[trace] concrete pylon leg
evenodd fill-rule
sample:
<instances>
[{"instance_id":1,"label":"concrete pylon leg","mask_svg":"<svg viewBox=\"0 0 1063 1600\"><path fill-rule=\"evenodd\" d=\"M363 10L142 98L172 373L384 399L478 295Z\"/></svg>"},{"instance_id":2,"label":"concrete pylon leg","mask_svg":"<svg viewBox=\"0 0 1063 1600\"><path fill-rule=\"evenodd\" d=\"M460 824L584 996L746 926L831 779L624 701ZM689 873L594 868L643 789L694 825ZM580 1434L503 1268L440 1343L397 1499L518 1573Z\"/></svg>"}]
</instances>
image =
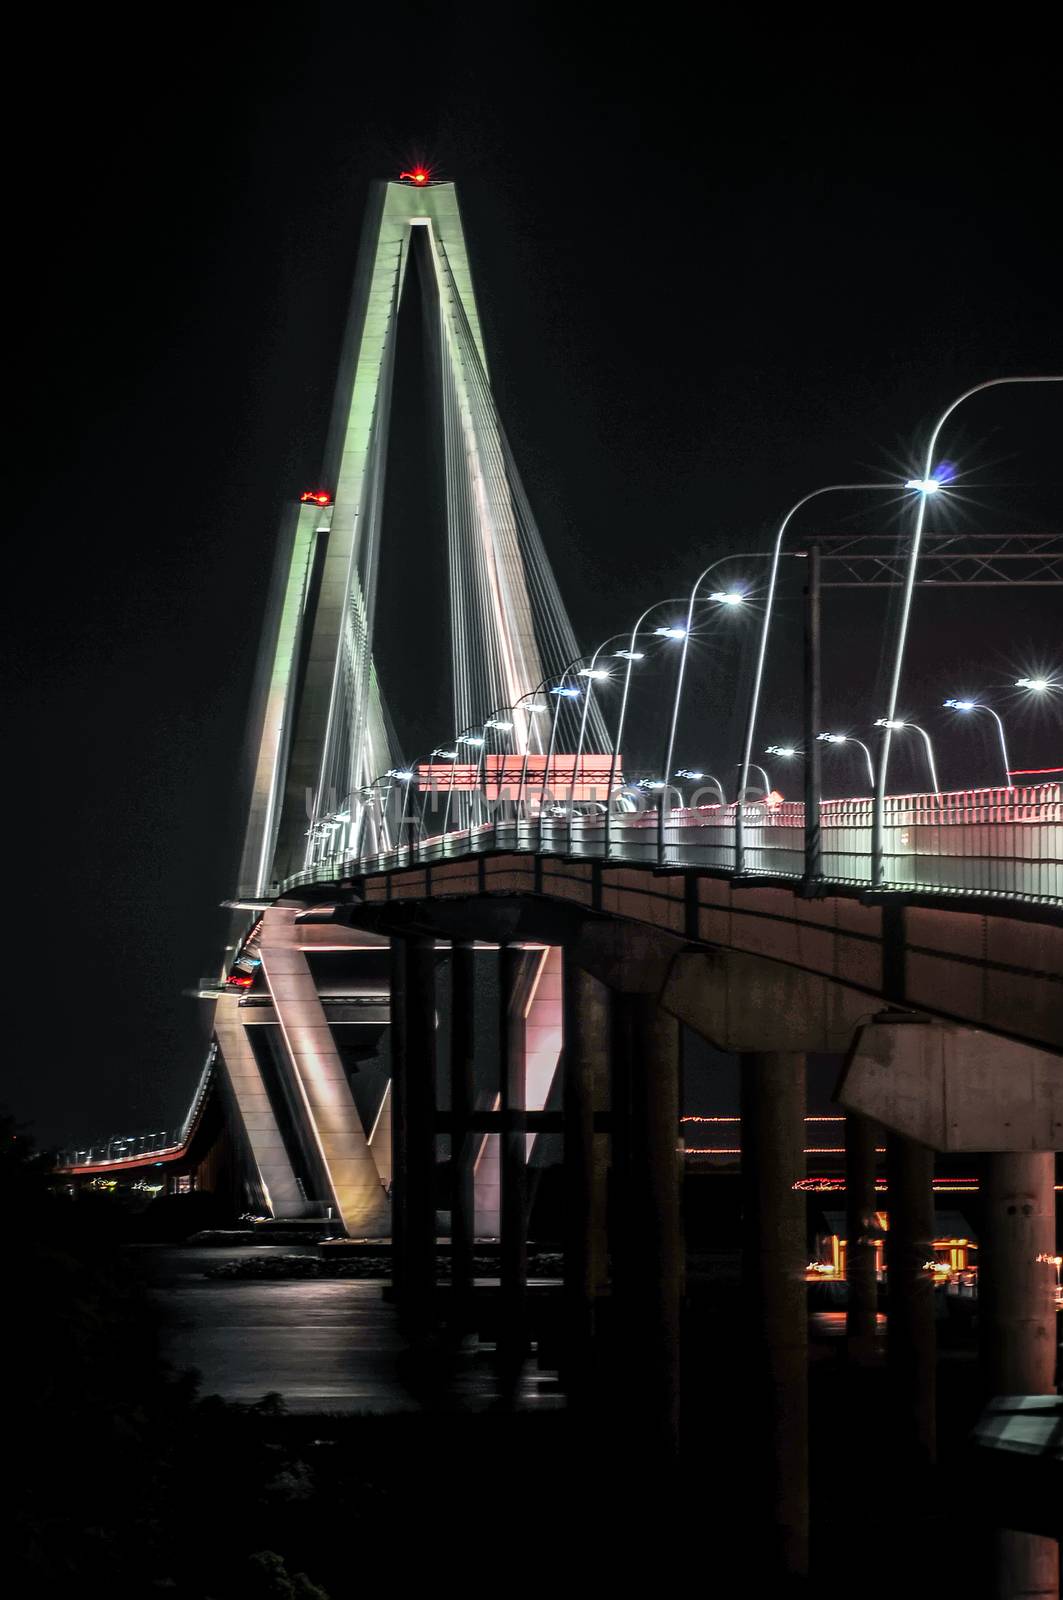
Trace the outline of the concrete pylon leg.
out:
<instances>
[{"instance_id":1,"label":"concrete pylon leg","mask_svg":"<svg viewBox=\"0 0 1063 1600\"><path fill-rule=\"evenodd\" d=\"M393 936L390 941L390 1026L388 1035L391 1075L391 1219L392 1293L397 1307L403 1305L405 1291L406 1243L406 1220L408 1196L408 1164L406 1143L408 1062L406 993L407 985L407 940Z\"/></svg>"},{"instance_id":2,"label":"concrete pylon leg","mask_svg":"<svg viewBox=\"0 0 1063 1600\"><path fill-rule=\"evenodd\" d=\"M1046 1395L1055 1393L1056 1322L1054 1269L1040 1257L1055 1255L1055 1154L1050 1152L994 1155L985 1157L985 1188L979 1270L979 1312L986 1397L1009 1395ZM995 1534L995 1598L1003 1600L1058 1600L1060 1547L1055 1539L1002 1529Z\"/></svg>"},{"instance_id":3,"label":"concrete pylon leg","mask_svg":"<svg viewBox=\"0 0 1063 1600\"><path fill-rule=\"evenodd\" d=\"M451 1240L452 1328L460 1335L470 1331L475 1227L474 1196L475 1141L469 1123L475 1100L475 994L474 979L475 955L473 945L454 942L451 957L451 1164L452 1182L451 1205Z\"/></svg>"},{"instance_id":4,"label":"concrete pylon leg","mask_svg":"<svg viewBox=\"0 0 1063 1600\"><path fill-rule=\"evenodd\" d=\"M875 1147L880 1130L874 1122L855 1113L846 1116L846 1264L847 1298L846 1328L848 1357L855 1364L864 1363L874 1354L877 1310L877 1286L874 1239L877 1204L875 1187L876 1167Z\"/></svg>"},{"instance_id":5,"label":"concrete pylon leg","mask_svg":"<svg viewBox=\"0 0 1063 1600\"><path fill-rule=\"evenodd\" d=\"M645 1433L657 1461L666 1466L678 1457L680 1410L680 1318L683 1270L678 1143L679 1119L679 1023L660 1008L654 996L638 994L625 997L630 1027L631 1104L629 1194L632 1251L627 1265L627 1312L634 1337L632 1355Z\"/></svg>"},{"instance_id":6,"label":"concrete pylon leg","mask_svg":"<svg viewBox=\"0 0 1063 1600\"><path fill-rule=\"evenodd\" d=\"M501 1137L500 1210L500 1283L501 1317L499 1348L510 1355L524 1354L526 1337L527 1253L526 1230L526 1191L527 1139L522 1117L526 1111L526 1074L522 980L524 969L524 953L519 947L503 945L500 952L499 1036L501 1109L513 1123L504 1127Z\"/></svg>"},{"instance_id":7,"label":"concrete pylon leg","mask_svg":"<svg viewBox=\"0 0 1063 1600\"><path fill-rule=\"evenodd\" d=\"M594 1114L603 1101L608 1070L611 1020L609 989L567 958L564 967L564 1038L562 1059L563 1083L565 1216L564 1269L566 1320L564 1377L571 1399L577 1401L585 1395L591 1373L596 1304L606 1280L605 1206L606 1158L605 1137L594 1133Z\"/></svg>"},{"instance_id":8,"label":"concrete pylon leg","mask_svg":"<svg viewBox=\"0 0 1063 1600\"><path fill-rule=\"evenodd\" d=\"M888 1228L886 1242L888 1306L888 1362L896 1455L896 1483L903 1493L918 1497L936 1454L936 1347L933 1279L925 1264L933 1258L934 1217L933 1186L934 1153L930 1148L892 1132L887 1136L887 1180Z\"/></svg>"},{"instance_id":9,"label":"concrete pylon leg","mask_svg":"<svg viewBox=\"0 0 1063 1600\"><path fill-rule=\"evenodd\" d=\"M403 1181L396 1180L400 1197L398 1251L395 1280L402 1326L414 1339L423 1335L431 1323L435 1282L436 1229L435 1224L435 1108L436 1054L435 958L433 939L408 937L392 942L406 946L394 975L401 981L402 1039L391 1043L395 1064L394 1080L397 1090L393 1104L393 1151L403 1165Z\"/></svg>"},{"instance_id":10,"label":"concrete pylon leg","mask_svg":"<svg viewBox=\"0 0 1063 1600\"><path fill-rule=\"evenodd\" d=\"M808 1429L807 1237L805 1197L794 1185L804 1176L805 1055L791 1051L741 1055L744 1335L747 1352L754 1470L763 1474L752 1493L770 1508L771 1527L764 1532L765 1564L778 1574L801 1575L808 1570L809 1534Z\"/></svg>"}]
</instances>

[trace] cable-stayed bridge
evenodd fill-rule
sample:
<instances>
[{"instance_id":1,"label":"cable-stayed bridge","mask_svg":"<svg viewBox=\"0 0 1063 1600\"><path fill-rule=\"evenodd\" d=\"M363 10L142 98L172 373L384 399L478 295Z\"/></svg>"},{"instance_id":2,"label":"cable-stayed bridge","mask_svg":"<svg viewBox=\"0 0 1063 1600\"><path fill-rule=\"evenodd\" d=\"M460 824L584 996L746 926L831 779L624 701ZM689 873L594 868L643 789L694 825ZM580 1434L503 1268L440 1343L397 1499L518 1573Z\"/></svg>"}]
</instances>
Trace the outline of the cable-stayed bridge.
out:
<instances>
[{"instance_id":1,"label":"cable-stayed bridge","mask_svg":"<svg viewBox=\"0 0 1063 1600\"><path fill-rule=\"evenodd\" d=\"M876 1140L887 1130L891 1360L896 1353L895 1457L916 1471L933 1457L933 1152L980 1152L985 1176L983 1337L995 1394L1049 1395L1054 1354L1055 1156L1063 1142L1063 773L1014 771L999 714L975 701L946 701L958 714L996 718L1002 777L998 788L941 792L928 732L896 715L911 599L921 585L1049 585L1063 580L1063 542L1057 534L964 537L925 525L938 428L934 430L911 537L830 536L785 544L789 513L764 558L767 587L743 749L716 775L673 767L693 618L743 605L741 592L714 587L719 560L696 578L687 604L660 602L592 652L578 649L495 406L455 189L419 170L376 190L367 217L322 475L283 523L249 728L253 772L230 941L218 978L197 992L215 1011L209 1055L183 1126L66 1153L60 1165L74 1180L171 1171L182 1188L213 1184L227 1161L244 1206L266 1218L311 1220L390 1243L396 1307L414 1337L436 1326L436 1245L449 1235L451 1332L470 1331L475 1241L498 1239L501 1348L524 1354L527 1220L539 1170L563 1147L566 1388L588 1391L607 1328L637 1432L666 1463L677 1450L683 1262L680 1195L680 1028L741 1059L743 1224L751 1392L764 1433L764 1494L782 1567L804 1572L808 1547L804 1158L805 1055L836 1054L846 1135L848 1329L855 1348L875 1339ZM398 746L374 656L397 326L411 269L420 280L445 477L453 720L436 747L407 759ZM903 597L892 687L872 745L824 730L819 681L820 588L895 586ZM795 556L806 564L803 748L770 747L772 761L800 761L803 799L785 801L757 760L758 706L778 568ZM667 703L634 741L628 690L647 656L673 666ZM890 743L914 735L926 745L928 792L889 793ZM823 754L854 760L854 799L823 798ZM1008 1558L1028 1576L1049 1573L1049 1540L1033 1540ZM648 742L661 756L640 772L631 750ZM816 492L872 491L897 485L838 484ZM1054 695L1056 683L1024 679L1030 693Z\"/></svg>"}]
</instances>

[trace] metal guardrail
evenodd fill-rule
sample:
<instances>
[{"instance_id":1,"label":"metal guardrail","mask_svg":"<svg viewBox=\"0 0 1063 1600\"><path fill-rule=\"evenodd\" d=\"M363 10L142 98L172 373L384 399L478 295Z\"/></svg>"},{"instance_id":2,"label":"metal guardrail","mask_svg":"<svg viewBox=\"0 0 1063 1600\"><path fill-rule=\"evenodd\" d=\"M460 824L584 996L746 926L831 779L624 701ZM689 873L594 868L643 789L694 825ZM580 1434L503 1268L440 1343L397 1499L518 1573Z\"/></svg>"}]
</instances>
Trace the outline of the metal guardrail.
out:
<instances>
[{"instance_id":1,"label":"metal guardrail","mask_svg":"<svg viewBox=\"0 0 1063 1600\"><path fill-rule=\"evenodd\" d=\"M85 1148L58 1152L56 1171L62 1171L89 1166L94 1167L120 1166L129 1162L153 1157L159 1159L177 1154L186 1147L196 1128L214 1075L217 1052L216 1042L212 1041L208 1051L207 1058L187 1113L181 1125L175 1129L110 1138Z\"/></svg>"},{"instance_id":2,"label":"metal guardrail","mask_svg":"<svg viewBox=\"0 0 1063 1600\"><path fill-rule=\"evenodd\" d=\"M1063 784L1055 782L1036 786L893 796L886 799L884 854L886 890L978 896L1063 905ZM606 856L604 819L599 815L530 819L502 818L364 857L335 857L287 880L285 890L362 874L467 857L499 850L731 875L734 870L736 804L674 809L665 823L663 853L658 843L656 808L613 813ZM746 875L803 882L805 876L805 820L802 802L746 803L743 808ZM822 883L871 888L872 801L868 799L823 801L821 811Z\"/></svg>"}]
</instances>

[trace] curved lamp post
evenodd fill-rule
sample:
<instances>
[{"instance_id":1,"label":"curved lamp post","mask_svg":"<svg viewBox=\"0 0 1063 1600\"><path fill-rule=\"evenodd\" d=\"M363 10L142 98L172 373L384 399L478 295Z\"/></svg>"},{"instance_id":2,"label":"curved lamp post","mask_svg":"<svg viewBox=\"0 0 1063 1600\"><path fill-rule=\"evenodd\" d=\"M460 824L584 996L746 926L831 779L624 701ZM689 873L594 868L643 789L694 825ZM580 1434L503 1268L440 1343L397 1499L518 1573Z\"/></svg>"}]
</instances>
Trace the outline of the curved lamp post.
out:
<instances>
[{"instance_id":1,"label":"curved lamp post","mask_svg":"<svg viewBox=\"0 0 1063 1600\"><path fill-rule=\"evenodd\" d=\"M875 889L884 882L883 858L885 798L890 747L910 618L914 586L925 520L927 498L942 487L933 472L938 440L945 423L961 404L976 394L995 387L1024 384L1063 382L1063 374L1054 375L1020 376L991 379L971 387L950 403L937 420L929 438L922 479L910 480L909 486L919 491L919 499L906 573L890 687L887 715L882 721L883 731L877 768L872 825L871 885Z\"/></svg>"},{"instance_id":2,"label":"curved lamp post","mask_svg":"<svg viewBox=\"0 0 1063 1600\"><path fill-rule=\"evenodd\" d=\"M460 753L459 747L463 743L479 746L483 745L482 724L471 724L456 735L451 764L451 777L446 800L441 836L445 838L447 831L455 782L457 760ZM481 730L479 736L472 731L477 728Z\"/></svg>"},{"instance_id":3,"label":"curved lamp post","mask_svg":"<svg viewBox=\"0 0 1063 1600\"><path fill-rule=\"evenodd\" d=\"M874 790L875 780L875 775L871 751L866 744L853 736L834 733L820 733L816 736L818 741L836 746L855 745L862 751L866 761L869 786Z\"/></svg>"},{"instance_id":4,"label":"curved lamp post","mask_svg":"<svg viewBox=\"0 0 1063 1600\"><path fill-rule=\"evenodd\" d=\"M880 483L847 483L827 485L806 494L791 507L780 524L773 547L762 628L747 720L738 789L739 798L743 794L747 785L761 692L769 629L772 615L782 548L787 528L797 511L814 499L824 495L839 492L889 491L896 494L898 486L897 481ZM735 811L735 875L740 876L745 869L744 827L741 798Z\"/></svg>"},{"instance_id":5,"label":"curved lamp post","mask_svg":"<svg viewBox=\"0 0 1063 1600\"><path fill-rule=\"evenodd\" d=\"M742 557L732 553L715 560L699 574L690 592L685 627L677 670L672 713L661 773L664 785L658 805L657 836L658 865L664 864L667 813L676 735L691 632L693 612L701 585L712 572L726 563ZM743 591L716 591L709 599L723 607L736 607L742 605L746 597ZM746 558L755 560L765 556L767 552L754 552Z\"/></svg>"},{"instance_id":6,"label":"curved lamp post","mask_svg":"<svg viewBox=\"0 0 1063 1600\"><path fill-rule=\"evenodd\" d=\"M695 782L708 782L714 784L719 795L721 806L727 806L726 797L721 781L713 775L699 770L685 769L678 769L673 776Z\"/></svg>"},{"instance_id":7,"label":"curved lamp post","mask_svg":"<svg viewBox=\"0 0 1063 1600\"><path fill-rule=\"evenodd\" d=\"M962 699L950 698L943 702L944 707L964 713L975 711L983 711L992 716L996 722L1003 761L1006 785L1009 789L1014 787L1010 770L1010 761L1007 749L1003 721L994 708L985 703Z\"/></svg>"},{"instance_id":8,"label":"curved lamp post","mask_svg":"<svg viewBox=\"0 0 1063 1600\"><path fill-rule=\"evenodd\" d=\"M941 792L939 785L931 740L925 729L915 723L899 719L888 720L884 719L876 719L875 726L891 732L906 729L912 729L921 735L925 744L927 761L934 793L939 796Z\"/></svg>"},{"instance_id":9,"label":"curved lamp post","mask_svg":"<svg viewBox=\"0 0 1063 1600\"><path fill-rule=\"evenodd\" d=\"M455 761L457 756L457 750L443 746L434 747L429 753L428 760L430 765L434 765L433 758L437 755L441 756L446 760ZM418 834L418 848L424 842L425 832L425 808L422 801L419 811ZM416 772L420 764L420 761L414 763L414 771Z\"/></svg>"},{"instance_id":10,"label":"curved lamp post","mask_svg":"<svg viewBox=\"0 0 1063 1600\"><path fill-rule=\"evenodd\" d=\"M589 657L580 657L588 660L588 667L579 669L580 674L589 680L583 696L583 705L573 770L573 781L568 810L567 841L567 851L570 856L573 850L574 796L575 783L582 754L587 722L593 693L593 683L612 676L607 669L598 667L598 658L607 647L626 637L626 632L619 632L607 638ZM642 654L624 651L613 653L628 659L629 665Z\"/></svg>"},{"instance_id":11,"label":"curved lamp post","mask_svg":"<svg viewBox=\"0 0 1063 1600\"><path fill-rule=\"evenodd\" d=\"M585 656L581 654L574 658L562 669L560 675L553 673L547 675L527 694L536 695L545 692L558 697L551 723L551 730L544 773L544 794L549 771L549 765L553 752L562 698L577 698L580 691L574 688L570 690L564 687L566 676ZM525 789L530 749L530 730L526 741L516 801L518 819ZM547 687L559 676L559 686Z\"/></svg>"},{"instance_id":12,"label":"curved lamp post","mask_svg":"<svg viewBox=\"0 0 1063 1600\"><path fill-rule=\"evenodd\" d=\"M626 668L616 733L612 749L606 800L605 823L603 845L603 860L608 861L611 841L611 815L612 797L620 746L622 740L633 662L641 657L636 648L640 629L643 623L654 611L681 603L681 599L673 598L656 602L647 607L637 620L631 632L629 644L625 653ZM685 638L687 629L680 625L655 630L660 636L675 639Z\"/></svg>"}]
</instances>

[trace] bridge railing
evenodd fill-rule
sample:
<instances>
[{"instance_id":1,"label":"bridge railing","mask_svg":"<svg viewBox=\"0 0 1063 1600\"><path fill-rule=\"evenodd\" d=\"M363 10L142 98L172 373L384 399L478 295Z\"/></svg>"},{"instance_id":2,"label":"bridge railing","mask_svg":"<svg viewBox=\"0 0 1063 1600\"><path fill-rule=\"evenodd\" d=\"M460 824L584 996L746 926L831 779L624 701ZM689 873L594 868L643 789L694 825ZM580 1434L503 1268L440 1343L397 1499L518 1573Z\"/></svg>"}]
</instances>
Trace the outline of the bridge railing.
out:
<instances>
[{"instance_id":1,"label":"bridge railing","mask_svg":"<svg viewBox=\"0 0 1063 1600\"><path fill-rule=\"evenodd\" d=\"M896 796L886 798L884 848L885 887L916 892L980 895L1063 903L1063 784L1052 783L1039 786ZM419 863L429 863L506 850L655 867L729 873L734 871L736 806L732 803L670 810L660 848L656 809L614 813L608 820L600 813L568 815L562 806L555 815L519 819L511 816L468 826L358 859L333 860L290 881L288 887ZM805 819L803 802L761 801L743 806L746 875L801 880L805 873ZM872 800L851 799L823 801L821 812L821 880L827 883L868 887L871 882Z\"/></svg>"},{"instance_id":2,"label":"bridge railing","mask_svg":"<svg viewBox=\"0 0 1063 1600\"><path fill-rule=\"evenodd\" d=\"M178 1128L153 1132L111 1137L84 1148L59 1151L56 1161L56 1171L88 1167L103 1168L151 1158L161 1159L179 1152L185 1148L196 1129L214 1076L217 1046L212 1042L194 1094L183 1122Z\"/></svg>"}]
</instances>

